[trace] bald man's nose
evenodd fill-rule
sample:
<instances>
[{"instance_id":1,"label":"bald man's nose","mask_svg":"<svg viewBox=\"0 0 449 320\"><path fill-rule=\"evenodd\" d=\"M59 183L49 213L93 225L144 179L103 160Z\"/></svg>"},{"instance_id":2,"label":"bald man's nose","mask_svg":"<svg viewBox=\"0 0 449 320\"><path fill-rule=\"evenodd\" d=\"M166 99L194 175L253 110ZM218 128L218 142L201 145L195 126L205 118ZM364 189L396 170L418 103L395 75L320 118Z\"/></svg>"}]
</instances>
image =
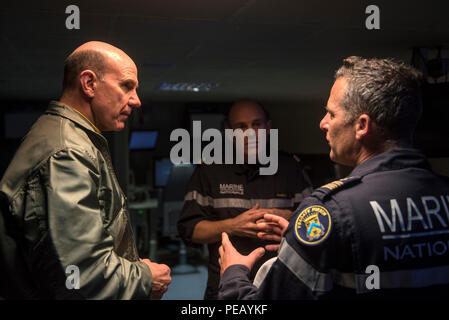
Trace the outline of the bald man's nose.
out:
<instances>
[{"instance_id":1,"label":"bald man's nose","mask_svg":"<svg viewBox=\"0 0 449 320\"><path fill-rule=\"evenodd\" d=\"M137 92L135 92L135 94L130 98L129 105L133 107L137 108L141 107L141 102L138 96Z\"/></svg>"}]
</instances>

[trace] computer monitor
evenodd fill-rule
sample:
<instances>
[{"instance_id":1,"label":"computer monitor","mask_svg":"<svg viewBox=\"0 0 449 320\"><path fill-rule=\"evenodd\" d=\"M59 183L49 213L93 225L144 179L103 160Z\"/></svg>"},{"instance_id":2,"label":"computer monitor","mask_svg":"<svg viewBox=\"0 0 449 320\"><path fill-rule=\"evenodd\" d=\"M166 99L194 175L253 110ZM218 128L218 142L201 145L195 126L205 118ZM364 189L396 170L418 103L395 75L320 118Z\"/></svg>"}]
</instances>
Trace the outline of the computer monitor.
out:
<instances>
[{"instance_id":1,"label":"computer monitor","mask_svg":"<svg viewBox=\"0 0 449 320\"><path fill-rule=\"evenodd\" d=\"M133 131L131 134L129 144L129 149L132 150L150 150L155 148L157 140L158 135L158 131Z\"/></svg>"},{"instance_id":2,"label":"computer monitor","mask_svg":"<svg viewBox=\"0 0 449 320\"><path fill-rule=\"evenodd\" d=\"M165 187L167 184L169 176L173 166L173 164L170 159L166 158L162 159L156 159L154 162L154 186L157 187Z\"/></svg>"}]
</instances>

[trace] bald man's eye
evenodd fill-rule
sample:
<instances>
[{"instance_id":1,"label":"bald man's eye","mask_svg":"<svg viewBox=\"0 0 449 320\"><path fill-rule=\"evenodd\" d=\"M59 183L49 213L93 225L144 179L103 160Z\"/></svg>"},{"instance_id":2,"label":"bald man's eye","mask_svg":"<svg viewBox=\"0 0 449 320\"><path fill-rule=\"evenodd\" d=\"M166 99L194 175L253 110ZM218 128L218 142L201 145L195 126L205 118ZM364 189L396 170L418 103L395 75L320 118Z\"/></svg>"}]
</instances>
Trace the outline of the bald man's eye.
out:
<instances>
[{"instance_id":1,"label":"bald man's eye","mask_svg":"<svg viewBox=\"0 0 449 320\"><path fill-rule=\"evenodd\" d=\"M126 91L130 91L134 89L135 87L134 83L132 82L125 82L121 84L121 87Z\"/></svg>"}]
</instances>

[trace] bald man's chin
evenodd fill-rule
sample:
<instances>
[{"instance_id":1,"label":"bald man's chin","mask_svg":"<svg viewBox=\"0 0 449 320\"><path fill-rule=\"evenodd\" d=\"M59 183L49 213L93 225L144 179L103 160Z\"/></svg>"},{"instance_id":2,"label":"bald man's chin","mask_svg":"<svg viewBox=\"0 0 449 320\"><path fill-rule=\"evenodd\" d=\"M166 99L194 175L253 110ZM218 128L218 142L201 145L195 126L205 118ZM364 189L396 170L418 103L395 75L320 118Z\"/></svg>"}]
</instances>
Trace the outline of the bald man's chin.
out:
<instances>
[{"instance_id":1,"label":"bald man's chin","mask_svg":"<svg viewBox=\"0 0 449 320\"><path fill-rule=\"evenodd\" d=\"M124 121L115 121L113 125L107 127L99 128L101 132L117 132L122 130L125 128L126 122Z\"/></svg>"},{"instance_id":2,"label":"bald man's chin","mask_svg":"<svg viewBox=\"0 0 449 320\"><path fill-rule=\"evenodd\" d=\"M124 129L126 125L126 121L119 121L116 126L115 130L112 131L120 131Z\"/></svg>"}]
</instances>

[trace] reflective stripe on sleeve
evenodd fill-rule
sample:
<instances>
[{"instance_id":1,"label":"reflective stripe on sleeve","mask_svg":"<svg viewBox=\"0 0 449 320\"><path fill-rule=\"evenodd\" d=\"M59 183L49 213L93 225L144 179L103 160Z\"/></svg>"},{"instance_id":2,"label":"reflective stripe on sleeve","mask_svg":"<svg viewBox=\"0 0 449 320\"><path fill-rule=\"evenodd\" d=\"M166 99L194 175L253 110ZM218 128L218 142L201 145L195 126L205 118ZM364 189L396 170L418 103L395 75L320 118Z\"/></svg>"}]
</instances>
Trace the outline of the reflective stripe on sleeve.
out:
<instances>
[{"instance_id":1,"label":"reflective stripe on sleeve","mask_svg":"<svg viewBox=\"0 0 449 320\"><path fill-rule=\"evenodd\" d=\"M281 244L279 253L278 258L296 277L312 291L317 292L325 292L329 291L333 288L332 279L330 274L322 273L318 271L312 266L305 261L288 243L284 238Z\"/></svg>"},{"instance_id":2,"label":"reflective stripe on sleeve","mask_svg":"<svg viewBox=\"0 0 449 320\"><path fill-rule=\"evenodd\" d=\"M204 196L195 190L187 193L184 199L186 201L196 201L199 205L204 206L210 206L214 208L239 208L250 209L258 203L260 207L265 208L289 208L293 207L295 203L297 203L302 200L302 194L295 194L295 198L285 199L274 198L270 199L251 199L229 198L213 198L209 196Z\"/></svg>"},{"instance_id":3,"label":"reflective stripe on sleeve","mask_svg":"<svg viewBox=\"0 0 449 320\"><path fill-rule=\"evenodd\" d=\"M273 257L265 262L259 269L254 279L253 283L256 287L260 287L261 284L265 278L274 262L276 261L277 257Z\"/></svg>"},{"instance_id":4,"label":"reflective stripe on sleeve","mask_svg":"<svg viewBox=\"0 0 449 320\"><path fill-rule=\"evenodd\" d=\"M323 273L317 270L303 259L288 243L284 238L282 241L279 253L278 258L294 275L312 291L317 292L327 292L332 290L334 283L340 286L348 288L355 289L357 293L365 293L376 289L367 286L368 278L372 276L372 273L363 274L347 273L340 272L336 270L332 270L328 273ZM383 272L380 269L379 278L379 289L418 288L434 285L441 285L449 283L449 266L441 266L419 269L413 269Z\"/></svg>"}]
</instances>

